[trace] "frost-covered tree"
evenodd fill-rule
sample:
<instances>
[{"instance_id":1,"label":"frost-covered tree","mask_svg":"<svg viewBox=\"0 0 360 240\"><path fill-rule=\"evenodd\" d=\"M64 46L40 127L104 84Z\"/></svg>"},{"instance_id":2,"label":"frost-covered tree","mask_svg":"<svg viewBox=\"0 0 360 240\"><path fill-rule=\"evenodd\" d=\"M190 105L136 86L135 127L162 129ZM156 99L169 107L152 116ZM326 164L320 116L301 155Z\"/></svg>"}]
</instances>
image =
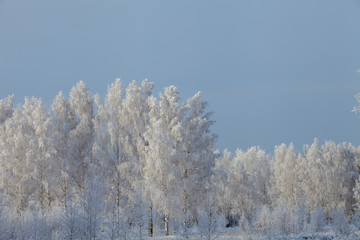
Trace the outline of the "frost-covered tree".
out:
<instances>
[{"instance_id":1,"label":"frost-covered tree","mask_svg":"<svg viewBox=\"0 0 360 240\"><path fill-rule=\"evenodd\" d=\"M23 110L28 122L28 127L32 129L33 139L30 143L30 148L27 153L27 157L31 158L35 167L34 177L37 185L35 192L37 200L41 208L50 208L54 197L54 167L54 156L56 152L52 136L53 130L50 116L47 112L40 99L33 98L29 99L25 98L25 103L23 106Z\"/></svg>"},{"instance_id":2,"label":"frost-covered tree","mask_svg":"<svg viewBox=\"0 0 360 240\"><path fill-rule=\"evenodd\" d=\"M103 209L104 211L103 196L104 195L103 188L102 175L98 175L92 174L92 177L86 178L84 191L80 201L81 207L80 217L81 217L80 224L81 222L81 232L84 239L94 240L100 238L100 234L102 231L101 227L103 222Z\"/></svg>"},{"instance_id":3,"label":"frost-covered tree","mask_svg":"<svg viewBox=\"0 0 360 240\"><path fill-rule=\"evenodd\" d=\"M93 146L95 133L94 126L94 103L92 95L83 82L81 81L71 89L70 96L70 106L75 114L76 126L69 133L68 150L69 148L69 174L73 184L75 197L80 203L81 208L80 215L82 230L82 235L87 239L96 239L98 234L102 219L103 209L103 189L104 181L102 181L104 176L99 162L93 156Z\"/></svg>"},{"instance_id":4,"label":"frost-covered tree","mask_svg":"<svg viewBox=\"0 0 360 240\"><path fill-rule=\"evenodd\" d=\"M198 213L197 226L199 231L202 236L209 240L215 238L217 233L218 229L223 229L227 222L225 217L219 212L217 210L216 192L212 189L208 187L206 195L201 204L198 208Z\"/></svg>"},{"instance_id":5,"label":"frost-covered tree","mask_svg":"<svg viewBox=\"0 0 360 240\"><path fill-rule=\"evenodd\" d=\"M293 213L291 208L286 205L284 205L278 204L273 210L271 215L273 223L273 228L274 226L273 232L274 234L289 235L293 233L293 228L292 224L293 218Z\"/></svg>"},{"instance_id":6,"label":"frost-covered tree","mask_svg":"<svg viewBox=\"0 0 360 240\"><path fill-rule=\"evenodd\" d=\"M67 197L70 198L66 201L66 205L65 212L63 209L59 215L60 215L59 224L60 228L59 235L62 239L67 239L71 240L76 239L80 239L83 233L82 230L83 224L81 216L81 207L80 202L75 201L73 198ZM70 191L67 196L71 195Z\"/></svg>"},{"instance_id":7,"label":"frost-covered tree","mask_svg":"<svg viewBox=\"0 0 360 240\"><path fill-rule=\"evenodd\" d=\"M229 175L231 166L232 156L229 150L225 149L221 157L219 153L215 161L214 174L214 180L213 189L216 193L217 205L218 210L226 219L231 220L231 212L232 200L230 195L229 184L230 184L229 179ZM228 223L231 224L231 222Z\"/></svg>"},{"instance_id":8,"label":"frost-covered tree","mask_svg":"<svg viewBox=\"0 0 360 240\"><path fill-rule=\"evenodd\" d=\"M236 155L232 158L230 152L224 150L223 158L216 161L215 174L218 186L217 188L219 201L219 207L222 213L228 218L230 225L233 225L238 220L242 219L242 222L247 222L247 226L252 221L255 216L254 212L255 212L264 205L269 205L271 202L271 168L270 157L265 154L265 152L258 147L253 147L245 151L238 149L236 151Z\"/></svg>"},{"instance_id":9,"label":"frost-covered tree","mask_svg":"<svg viewBox=\"0 0 360 240\"><path fill-rule=\"evenodd\" d=\"M228 189L230 196L229 198L233 200L232 201L231 214L236 218L241 219L239 218L246 219L248 222L252 217L253 213L256 212L258 206L256 205L255 196L255 192L253 188L251 188L253 180L251 175L246 172L243 162L242 156L243 156L241 151L237 151L235 156L232 160L231 164L229 168L229 187Z\"/></svg>"},{"instance_id":10,"label":"frost-covered tree","mask_svg":"<svg viewBox=\"0 0 360 240\"><path fill-rule=\"evenodd\" d=\"M263 207L258 210L257 214L256 219L254 222L254 230L259 233L263 235L269 235L272 233L274 226L274 220L271 215L271 211L268 206L264 205Z\"/></svg>"},{"instance_id":11,"label":"frost-covered tree","mask_svg":"<svg viewBox=\"0 0 360 240\"><path fill-rule=\"evenodd\" d=\"M154 84L147 80L143 80L140 86L136 81L131 82L127 88L125 94L125 98L123 102L123 113L125 116L123 117L124 123L127 128L128 139L125 143L127 144L126 153L131 157L137 168L136 171L140 171L136 177L143 174L141 172L145 163L145 148L148 144L145 139L144 134L149 123L149 115L150 109L149 100L152 96L152 91ZM137 184L134 182L135 186Z\"/></svg>"},{"instance_id":12,"label":"frost-covered tree","mask_svg":"<svg viewBox=\"0 0 360 240\"><path fill-rule=\"evenodd\" d=\"M123 117L126 130L126 138L124 142L125 149L125 153L130 157L131 161L130 176L131 176L130 180L131 190L129 194L132 206L136 203L136 197L140 194L144 194L143 198L147 198L144 181L144 172L146 151L145 149L148 144L145 138L146 129L149 124L149 115L150 109L149 100L152 95L152 91L154 84L145 79L140 85L135 81L131 82L127 88L125 94L125 98L123 102ZM149 234L152 235L152 221L150 217L149 227ZM150 215L152 215L152 205L149 200L149 207Z\"/></svg>"},{"instance_id":13,"label":"frost-covered tree","mask_svg":"<svg viewBox=\"0 0 360 240\"><path fill-rule=\"evenodd\" d=\"M145 185L147 191L151 199L153 206L165 216L165 230L167 236L169 233L168 222L170 214L175 217L183 206L180 205L182 194L179 184L182 175L180 175L177 162L180 157L180 138L175 135L180 127L185 114L185 107L179 103L179 94L176 87L172 86L165 89L164 93L160 95L159 103L154 97L148 100L151 107L150 116L150 122L145 135L145 139L148 144L146 148L146 159L144 171Z\"/></svg>"},{"instance_id":14,"label":"frost-covered tree","mask_svg":"<svg viewBox=\"0 0 360 240\"><path fill-rule=\"evenodd\" d=\"M129 212L136 203L138 198L138 194L143 192L143 179L144 153L145 141L143 135L149 120L149 109L147 99L151 94L152 84L145 80L140 87L134 80L124 92L122 84L118 78L108 89L104 104L96 96L97 113L94 119L95 138L93 148L93 156L100 165L104 173L106 193L106 202L109 214L107 219L116 222L108 223L109 227L117 225L117 231L112 231L113 227L110 228L111 235L119 235L120 231L122 211Z\"/></svg>"},{"instance_id":15,"label":"frost-covered tree","mask_svg":"<svg viewBox=\"0 0 360 240\"><path fill-rule=\"evenodd\" d=\"M0 124L4 123L6 119L7 119L12 116L13 110L13 105L14 95L11 95L4 99L1 99L0 102Z\"/></svg>"},{"instance_id":16,"label":"frost-covered tree","mask_svg":"<svg viewBox=\"0 0 360 240\"><path fill-rule=\"evenodd\" d=\"M15 187L14 191L9 197L13 198L11 202L18 201L16 204L19 212L22 212L27 206L30 200L31 195L35 190L35 185L32 176L35 170L35 165L31 164L33 159L27 157L27 152L32 149L29 145L31 141L34 141L32 129L29 125L25 111L22 107L18 106L10 120L6 122L5 131L3 142L9 143L2 148L3 159L5 164L4 169L8 175L3 175L5 179L4 183L8 185L3 189L8 192L10 189ZM33 181L25 180L23 183L22 180L26 178Z\"/></svg>"},{"instance_id":17,"label":"frost-covered tree","mask_svg":"<svg viewBox=\"0 0 360 240\"><path fill-rule=\"evenodd\" d=\"M298 159L298 154L295 152L293 144L291 144L287 147L284 143L279 146L275 146L274 169L274 193L276 197L280 204L287 204L289 207L294 208L300 204L302 200L301 187L301 180L299 176Z\"/></svg>"},{"instance_id":18,"label":"frost-covered tree","mask_svg":"<svg viewBox=\"0 0 360 240\"><path fill-rule=\"evenodd\" d=\"M178 126L175 130L176 136L180 139L182 154L181 158L178 159L178 167L182 172L181 181L182 179L183 208L184 225L185 229L189 227L191 223L195 221L196 217L196 210L195 206L198 206L206 196L207 191L205 186L209 185L210 178L212 175L212 169L215 164L215 158L214 149L216 142L216 135L211 132L210 128L214 121L210 120L211 113L205 111L207 106L206 102L202 101L200 91L188 100L185 106L187 113L183 122L182 127Z\"/></svg>"},{"instance_id":19,"label":"frost-covered tree","mask_svg":"<svg viewBox=\"0 0 360 240\"><path fill-rule=\"evenodd\" d=\"M266 152L259 147L251 147L245 152L238 149L236 151L236 155L239 156L241 155L242 161L244 165L245 170L248 174L252 176L252 185L256 196L254 200L258 206L267 205L271 205L271 199L272 183L273 182L269 181L272 177L271 161L271 157L265 153Z\"/></svg>"},{"instance_id":20,"label":"frost-covered tree","mask_svg":"<svg viewBox=\"0 0 360 240\"><path fill-rule=\"evenodd\" d=\"M130 187L129 179L130 167L129 160L124 150L124 144L126 137L126 129L122 121L124 116L122 113L122 103L124 97L121 80L117 80L108 88L108 92L104 104L101 103L100 99L97 95L95 99L97 107L97 113L94 119L95 138L93 148L93 156L100 165L104 178L104 184L106 195L105 197L106 209L108 213L106 219L112 221L106 224L111 227L106 229L110 236L114 239L120 236L121 217L122 207L123 209L128 202L127 197Z\"/></svg>"},{"instance_id":21,"label":"frost-covered tree","mask_svg":"<svg viewBox=\"0 0 360 240\"><path fill-rule=\"evenodd\" d=\"M91 94L85 85L83 81L79 81L71 90L70 95L70 107L74 110L76 122L76 127L69 132L68 150L69 152L70 177L75 184L77 194L82 195L84 192L87 173L92 162L92 148L94 132L93 125L93 99Z\"/></svg>"},{"instance_id":22,"label":"frost-covered tree","mask_svg":"<svg viewBox=\"0 0 360 240\"><path fill-rule=\"evenodd\" d=\"M166 233L168 234L168 215L183 219L185 231L196 218L196 209L193 208L199 203L205 191L204 187L210 178L212 169L214 165L214 152L215 136L211 133L209 129L212 123L209 119L209 114L205 113L206 103L202 101L199 93L195 95L184 104L179 104L179 95L176 87L172 86L165 89L164 93L160 95L159 102L154 98L150 99L151 108L150 115L150 123L145 138L148 143L146 150L147 154L147 159L144 170L146 182L148 183L147 188L153 203L165 216Z\"/></svg>"},{"instance_id":23,"label":"frost-covered tree","mask_svg":"<svg viewBox=\"0 0 360 240\"><path fill-rule=\"evenodd\" d=\"M245 151L238 149L236 150L236 154L233 158L228 150L224 150L223 157L216 160L216 165L214 170L215 174L216 184L215 188L217 192L218 204L219 211L229 220L229 225L234 225L241 217L243 222L251 222L255 216L254 212L255 212L264 205L269 205L271 202L271 166L270 157L265 154L265 152L258 147L253 147Z\"/></svg>"},{"instance_id":24,"label":"frost-covered tree","mask_svg":"<svg viewBox=\"0 0 360 240\"><path fill-rule=\"evenodd\" d=\"M357 171L354 166L355 166L355 148L350 144L344 143L336 145L333 141L326 141L322 148L324 158L326 162L328 172L327 173L325 181L326 196L328 203L329 208L336 209L340 211L344 211L348 216L352 216L355 202L352 189L354 188L356 179L358 175Z\"/></svg>"},{"instance_id":25,"label":"frost-covered tree","mask_svg":"<svg viewBox=\"0 0 360 240\"><path fill-rule=\"evenodd\" d=\"M21 214L30 203L37 204L42 208L50 207L53 198L51 186L53 182L52 176L53 156L55 152L53 148L51 137L51 129L50 118L42 104L41 100L33 98L25 98L25 102L23 106L17 107L11 117L5 122L0 136L2 146L0 150L0 159L2 166L1 170L2 182L2 190L6 198L17 210Z\"/></svg>"},{"instance_id":26,"label":"frost-covered tree","mask_svg":"<svg viewBox=\"0 0 360 240\"><path fill-rule=\"evenodd\" d=\"M263 206L257 214L256 219L254 223L254 230L262 235L270 236L279 234L282 235L287 235L298 234L304 232L307 225L308 218L308 212L306 206L302 205L297 207L296 209L292 209L292 206L287 204L283 205L278 203L272 211L268 206Z\"/></svg>"},{"instance_id":27,"label":"frost-covered tree","mask_svg":"<svg viewBox=\"0 0 360 240\"><path fill-rule=\"evenodd\" d=\"M29 150L28 144L31 138L31 134L24 134L30 130L27 126L27 121L23 113L22 107L18 106L14 111L12 117L5 122L0 136L1 138L0 159L1 163L0 173L1 179L0 183L1 185L1 192L4 196L4 200L8 202L20 214L25 210L34 191L35 184L30 174L34 171L34 166L29 159L26 158L28 148Z\"/></svg>"},{"instance_id":28,"label":"frost-covered tree","mask_svg":"<svg viewBox=\"0 0 360 240\"><path fill-rule=\"evenodd\" d=\"M354 149L350 144L344 144L336 145L334 142L328 141L320 148L316 138L314 142L311 146L305 146L305 157L301 163L302 173L302 187L310 212L321 206L329 218L329 214L332 209L340 209L345 211L349 214L351 214L354 202L352 195L352 190L355 184L355 177L356 175L354 167L355 158Z\"/></svg>"},{"instance_id":29,"label":"frost-covered tree","mask_svg":"<svg viewBox=\"0 0 360 240\"><path fill-rule=\"evenodd\" d=\"M356 201L355 206L357 210L360 209L360 176L357 180L356 178L356 184L353 190L354 194L354 197Z\"/></svg>"},{"instance_id":30,"label":"frost-covered tree","mask_svg":"<svg viewBox=\"0 0 360 240\"><path fill-rule=\"evenodd\" d=\"M52 116L53 132L53 139L56 144L53 145L56 151L55 160L55 177L54 181L56 186L55 191L58 203L65 208L67 207L67 202L73 197L74 189L73 191L74 183L71 177L72 173L71 164L71 158L72 154L69 150L70 143L71 145L70 131L74 130L78 124L74 110L71 108L70 103L64 96L60 91L53 101L52 106L53 118Z\"/></svg>"},{"instance_id":31,"label":"frost-covered tree","mask_svg":"<svg viewBox=\"0 0 360 240\"><path fill-rule=\"evenodd\" d=\"M150 219L149 220L148 209L148 204L145 200L142 193L138 191L138 195L135 198L134 202L131 207L129 216L131 224L134 225L135 229L136 229L135 233L136 233L138 239L142 240L143 238L143 231L146 227L147 224Z\"/></svg>"}]
</instances>

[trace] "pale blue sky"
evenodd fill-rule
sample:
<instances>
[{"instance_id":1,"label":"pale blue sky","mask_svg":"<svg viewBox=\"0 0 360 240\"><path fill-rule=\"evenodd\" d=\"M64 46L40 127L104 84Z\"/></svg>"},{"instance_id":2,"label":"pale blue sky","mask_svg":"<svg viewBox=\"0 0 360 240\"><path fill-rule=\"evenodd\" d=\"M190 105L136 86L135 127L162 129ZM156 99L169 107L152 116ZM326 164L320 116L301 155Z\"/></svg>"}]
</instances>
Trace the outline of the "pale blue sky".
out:
<instances>
[{"instance_id":1,"label":"pale blue sky","mask_svg":"<svg viewBox=\"0 0 360 240\"><path fill-rule=\"evenodd\" d=\"M199 90L203 92L204 100L209 102L209 110L214 111L213 119L217 121L212 130L219 135L218 146L220 150L227 148L233 150L237 147L244 149L257 144L271 153L274 146L283 142L288 143L293 142L300 151L304 143L312 143L314 137L324 140L331 139L337 142L347 141L360 145L360 116L350 112L356 103L354 96L360 89L360 74L356 72L360 67L360 0L249 0L225 1L195 0L183 1L155 0L137 1L63 0L59 1L39 0L0 0L0 99L14 92L18 104L26 96L41 97L48 107L60 89L67 94L76 82L83 80L93 93L99 93L103 97L109 84L119 77L126 84L134 79L140 81L145 78L156 83L155 93L161 92L164 87L172 84L178 87L183 98L187 98Z\"/></svg>"}]
</instances>

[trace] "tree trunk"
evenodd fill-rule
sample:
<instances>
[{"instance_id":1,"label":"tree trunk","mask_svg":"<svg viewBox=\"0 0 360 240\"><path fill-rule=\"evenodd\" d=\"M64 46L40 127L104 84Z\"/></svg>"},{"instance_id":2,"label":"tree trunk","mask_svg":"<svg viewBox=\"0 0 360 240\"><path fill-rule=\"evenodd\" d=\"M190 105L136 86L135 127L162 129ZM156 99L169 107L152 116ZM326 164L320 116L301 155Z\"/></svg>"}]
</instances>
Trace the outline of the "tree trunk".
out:
<instances>
[{"instance_id":1,"label":"tree trunk","mask_svg":"<svg viewBox=\"0 0 360 240\"><path fill-rule=\"evenodd\" d=\"M188 225L187 216L188 218L187 213L187 197L186 190L184 190L183 193L184 202L183 211L183 218L184 216L183 222L184 234L186 239L188 239L188 233L187 229Z\"/></svg>"},{"instance_id":2,"label":"tree trunk","mask_svg":"<svg viewBox=\"0 0 360 240\"><path fill-rule=\"evenodd\" d=\"M49 190L47 190L47 194L48 206L49 211L51 208L51 203L52 201L51 196Z\"/></svg>"},{"instance_id":3,"label":"tree trunk","mask_svg":"<svg viewBox=\"0 0 360 240\"><path fill-rule=\"evenodd\" d=\"M188 218L187 213L188 209L186 208L188 207L187 204L187 193L185 187L183 190L183 201L184 199L183 211L184 220L183 224L186 231L187 225L187 216ZM184 173L184 180L186 181L188 178L188 170L186 169Z\"/></svg>"},{"instance_id":4,"label":"tree trunk","mask_svg":"<svg viewBox=\"0 0 360 240\"><path fill-rule=\"evenodd\" d=\"M152 237L153 235L153 226L152 211L152 206L150 203L149 208L149 227L148 231L149 237Z\"/></svg>"},{"instance_id":5,"label":"tree trunk","mask_svg":"<svg viewBox=\"0 0 360 240\"><path fill-rule=\"evenodd\" d=\"M169 234L169 226L168 225L169 217L166 213L165 218L165 235L168 236Z\"/></svg>"},{"instance_id":6,"label":"tree trunk","mask_svg":"<svg viewBox=\"0 0 360 240\"><path fill-rule=\"evenodd\" d=\"M183 221L184 232L185 238L188 239L188 207L188 198L187 194L186 189L183 189L183 196L184 202L183 211L184 223ZM188 170L186 169L184 173L184 179L188 180Z\"/></svg>"},{"instance_id":7,"label":"tree trunk","mask_svg":"<svg viewBox=\"0 0 360 240\"><path fill-rule=\"evenodd\" d=\"M183 194L184 204L183 208L184 220L183 225L184 223L184 227L187 227L187 209L188 211L187 206L187 195L186 190L183 190Z\"/></svg>"}]
</instances>

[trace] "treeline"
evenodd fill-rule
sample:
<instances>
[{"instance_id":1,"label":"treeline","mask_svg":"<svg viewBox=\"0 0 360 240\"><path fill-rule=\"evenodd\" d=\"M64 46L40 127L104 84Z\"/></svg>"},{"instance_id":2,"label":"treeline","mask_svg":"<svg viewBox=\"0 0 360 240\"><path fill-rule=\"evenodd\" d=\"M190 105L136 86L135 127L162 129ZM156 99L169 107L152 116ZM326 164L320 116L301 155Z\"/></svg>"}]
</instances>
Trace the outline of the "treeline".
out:
<instances>
[{"instance_id":1,"label":"treeline","mask_svg":"<svg viewBox=\"0 0 360 240\"><path fill-rule=\"evenodd\" d=\"M144 80L140 85L134 81L124 88L120 80L116 80L108 89L105 99L91 93L82 81L72 88L68 99L61 92L55 97L50 110L46 109L39 98L26 98L23 105L13 106L13 95L0 101L0 239L127 239L131 237L142 238L146 236L175 234L187 237L195 231L210 238L221 228L238 226L244 231L262 235L293 234L311 231L322 231L327 225L341 233L348 233L358 228L360 216L357 210L360 205L360 185L358 180L360 169L359 149L345 143L337 145L330 141L321 146L316 139L312 145L306 145L301 153L295 150L292 144L276 146L273 157L256 146L245 151L237 150L234 155L226 150L222 153L215 151L216 137L210 130L213 122L200 93L182 102L175 86L167 87L157 98L152 95L153 83Z\"/></svg>"}]
</instances>

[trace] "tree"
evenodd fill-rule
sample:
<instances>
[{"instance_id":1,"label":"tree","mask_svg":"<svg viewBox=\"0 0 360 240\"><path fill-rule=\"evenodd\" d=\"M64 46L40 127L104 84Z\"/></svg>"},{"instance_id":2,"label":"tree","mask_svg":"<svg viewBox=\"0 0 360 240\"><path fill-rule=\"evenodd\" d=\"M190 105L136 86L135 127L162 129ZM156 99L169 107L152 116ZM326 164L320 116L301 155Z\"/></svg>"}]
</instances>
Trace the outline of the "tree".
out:
<instances>
[{"instance_id":1,"label":"tree","mask_svg":"<svg viewBox=\"0 0 360 240\"><path fill-rule=\"evenodd\" d=\"M215 161L214 174L214 188L215 193L216 191L217 205L218 211L228 220L230 225L233 224L230 222L231 218L231 212L230 214L232 204L232 200L230 194L231 193L229 187L230 184L229 179L229 175L231 166L232 156L229 150L225 149L222 156L218 155Z\"/></svg>"},{"instance_id":2,"label":"tree","mask_svg":"<svg viewBox=\"0 0 360 240\"><path fill-rule=\"evenodd\" d=\"M257 214L256 219L254 223L255 230L259 233L263 235L269 235L272 233L274 225L273 221L275 220L273 218L272 220L271 212L268 206L264 205L263 207L259 209Z\"/></svg>"},{"instance_id":3,"label":"tree","mask_svg":"<svg viewBox=\"0 0 360 240\"><path fill-rule=\"evenodd\" d=\"M12 116L13 110L13 105L14 95L11 95L4 99L1 99L0 102L0 124L2 124L6 121L5 120Z\"/></svg>"},{"instance_id":4,"label":"tree","mask_svg":"<svg viewBox=\"0 0 360 240\"><path fill-rule=\"evenodd\" d=\"M21 107L17 107L14 112L12 117L5 122L1 140L2 146L0 150L0 158L2 162L1 174L2 178L1 185L5 199L16 209L19 214L21 214L27 206L30 197L33 191L32 187L34 187L30 177L29 172L33 171L32 164L30 169L26 167L30 165L29 161L25 160L27 144L28 142L24 135L25 128L24 125L26 124Z\"/></svg>"},{"instance_id":5,"label":"tree","mask_svg":"<svg viewBox=\"0 0 360 240\"><path fill-rule=\"evenodd\" d=\"M357 210L360 209L360 175L358 179L356 179L356 184L353 190L354 194L354 197L356 201L355 206Z\"/></svg>"},{"instance_id":6,"label":"tree","mask_svg":"<svg viewBox=\"0 0 360 240\"><path fill-rule=\"evenodd\" d=\"M175 217L182 218L184 222L185 235L187 235L186 231L190 224L196 220L196 209L193 207L198 205L204 195L205 191L204 187L210 179L215 160L214 149L216 136L210 132L210 127L214 122L209 120L210 114L203 112L208 104L201 100L201 94L197 93L184 104L179 103L179 95L176 87L170 86L160 96L159 102L154 98L150 98L150 124L145 135L145 139L148 144L146 149L147 155L147 159L144 170L146 182L152 185L147 185L147 189L155 205L164 212L165 218L166 232L168 235L168 216L171 212Z\"/></svg>"},{"instance_id":7,"label":"tree","mask_svg":"<svg viewBox=\"0 0 360 240\"><path fill-rule=\"evenodd\" d=\"M12 116L5 122L1 136L2 147L0 151L0 159L2 162L2 188L5 196L17 210L20 215L31 202L37 204L42 208L50 207L53 198L51 190L52 178L51 166L53 157L55 152L51 136L52 131L49 116L42 104L40 99L30 98L25 98L25 104L16 108Z\"/></svg>"},{"instance_id":8,"label":"tree","mask_svg":"<svg viewBox=\"0 0 360 240\"><path fill-rule=\"evenodd\" d=\"M81 230L85 239L93 240L98 239L99 235L101 231L101 227L103 220L103 196L104 194L103 189L102 176L92 173L92 177L86 178L84 192L80 202L82 211L80 216L82 219L81 224L82 222Z\"/></svg>"},{"instance_id":9,"label":"tree","mask_svg":"<svg viewBox=\"0 0 360 240\"><path fill-rule=\"evenodd\" d=\"M345 210L349 216L352 212L354 201L352 194L352 190L355 184L356 173L354 168L355 164L355 157L354 153L355 149L350 145L344 143L337 145L333 142L329 141L324 144L321 148L318 145L318 141L317 138L311 146L305 146L305 157L301 163L302 181L302 187L310 212L321 206L324 210L328 218L331 210L334 209ZM317 191L317 195L313 193Z\"/></svg>"},{"instance_id":10,"label":"tree","mask_svg":"<svg viewBox=\"0 0 360 240\"><path fill-rule=\"evenodd\" d=\"M244 167L243 158L243 151L236 151L236 156L232 159L231 164L228 168L229 173L228 174L229 181L228 194L230 195L229 199L232 199L231 209L231 213L234 218L239 220L241 219L250 222L252 215L256 211L258 207L255 200L256 194L255 196L256 191L252 188L251 188L253 180L252 181L253 176L247 173Z\"/></svg>"},{"instance_id":11,"label":"tree","mask_svg":"<svg viewBox=\"0 0 360 240\"><path fill-rule=\"evenodd\" d=\"M106 194L105 201L108 214L107 219L108 233L112 239L119 238L122 225L121 219L123 210L129 203L131 188L131 173L132 171L131 160L127 153L126 144L128 137L128 131L125 122L124 105L123 107L124 95L121 82L118 78L108 89L104 105L101 103L100 98L96 95L95 102L98 110L94 120L95 137L92 151L94 157L101 167L101 172L103 172L104 184Z\"/></svg>"},{"instance_id":12,"label":"tree","mask_svg":"<svg viewBox=\"0 0 360 240\"><path fill-rule=\"evenodd\" d=\"M239 149L236 150L236 155L241 157L246 173L252 176L252 185L256 196L253 200L255 201L258 206L267 205L271 205L271 197L270 192L271 194L272 186L271 181L268 180L272 178L272 171L271 167L272 167L271 157L265 153L266 152L259 147L250 147L245 153Z\"/></svg>"},{"instance_id":13,"label":"tree","mask_svg":"<svg viewBox=\"0 0 360 240\"><path fill-rule=\"evenodd\" d=\"M139 193L143 194L143 179L144 153L145 141L143 136L149 117L148 113L149 109L147 100L150 95L153 84L144 80L140 87L134 80L128 87L124 93L121 81L118 78L108 89L104 105L97 96L95 100L98 111L94 119L95 138L93 148L93 156L100 165L104 173L106 193L106 201L109 213L108 220L116 221L107 225L112 226L118 226L116 231L110 230L111 236L120 235L121 218L122 212L128 212L132 211L132 207L138 203Z\"/></svg>"},{"instance_id":14,"label":"tree","mask_svg":"<svg viewBox=\"0 0 360 240\"><path fill-rule=\"evenodd\" d=\"M84 192L87 173L92 162L92 148L94 132L93 125L93 100L90 91L86 87L82 80L71 89L70 96L70 107L74 110L76 122L76 127L69 132L68 150L70 155L69 158L69 164L70 176L76 187L76 192L80 197Z\"/></svg>"},{"instance_id":15,"label":"tree","mask_svg":"<svg viewBox=\"0 0 360 240\"><path fill-rule=\"evenodd\" d=\"M130 195L131 204L133 205L137 202L136 197L140 194L144 194L144 199L148 199L147 193L144 188L144 177L145 155L146 150L145 149L148 144L144 135L149 124L149 115L150 109L149 100L152 95L152 91L154 84L145 79L140 85L135 81L130 83L126 90L125 97L123 104L123 117L126 128L126 141L124 141L125 147L125 152L131 160L131 177L130 182L131 188ZM150 218L149 225L149 235L152 235L152 219ZM152 203L149 201L149 206L150 216L152 215Z\"/></svg>"},{"instance_id":16,"label":"tree","mask_svg":"<svg viewBox=\"0 0 360 240\"><path fill-rule=\"evenodd\" d=\"M76 117L74 110L71 108L70 103L63 95L60 91L53 101L52 106L52 110L53 114L52 121L54 134L53 135L54 145L56 152L54 164L55 164L57 170L55 173L54 185L58 186L55 190L58 202L66 209L68 203L66 202L71 201L72 195L74 191L74 183L72 180L71 158L72 154L69 150L69 147L71 144L70 132L75 129L78 123Z\"/></svg>"},{"instance_id":17,"label":"tree","mask_svg":"<svg viewBox=\"0 0 360 240\"><path fill-rule=\"evenodd\" d=\"M224 216L223 216L217 211L216 192L208 186L206 193L206 195L203 201L198 209L198 221L197 219L198 224L198 228L201 234L205 236L208 240L212 239L216 234L218 230L218 228L224 228L226 224L226 220Z\"/></svg>"},{"instance_id":18,"label":"tree","mask_svg":"<svg viewBox=\"0 0 360 240\"><path fill-rule=\"evenodd\" d=\"M178 165L182 172L183 212L185 231L196 218L196 210L195 206L199 206L202 201L206 198L207 190L205 186L209 185L210 178L213 174L212 170L215 165L215 158L214 149L217 136L210 131L210 128L215 121L210 120L212 112L205 112L205 111L208 104L201 99L201 93L197 92L194 96L187 100L186 106L186 115L182 125L183 127L178 126L176 129L176 133L180 138L181 147L183 155L179 160Z\"/></svg>"},{"instance_id":19,"label":"tree","mask_svg":"<svg viewBox=\"0 0 360 240\"><path fill-rule=\"evenodd\" d=\"M279 204L288 204L293 210L301 203L302 199L301 200L302 195L301 190L298 164L298 154L294 150L293 144L291 144L287 147L284 143L279 146L275 146L274 171L274 186L276 190L278 197Z\"/></svg>"},{"instance_id":20,"label":"tree","mask_svg":"<svg viewBox=\"0 0 360 240\"><path fill-rule=\"evenodd\" d=\"M169 233L168 222L170 214L175 216L180 213L175 211L181 208L179 196L178 192L180 191L178 179L180 179L177 163L181 153L179 143L180 138L175 135L178 131L185 114L185 109L184 105L179 104L179 95L176 87L172 86L165 89L164 93L160 94L160 98L159 102L153 97L148 100L151 108L150 115L150 123L145 134L145 140L148 144L146 147L146 160L144 170L145 186L153 205L165 215L165 231L167 236Z\"/></svg>"},{"instance_id":21,"label":"tree","mask_svg":"<svg viewBox=\"0 0 360 240\"><path fill-rule=\"evenodd\" d=\"M53 160L56 153L52 136L53 130L49 113L47 113L45 108L42 104L42 100L33 98L29 99L25 98L25 103L23 106L23 110L28 122L28 127L32 129L33 139L30 144L27 154L33 161L33 164L36 164L34 174L37 187L36 193L36 197L42 209L50 208L54 197L54 190L53 181L54 171L52 167L54 165Z\"/></svg>"}]
</instances>

